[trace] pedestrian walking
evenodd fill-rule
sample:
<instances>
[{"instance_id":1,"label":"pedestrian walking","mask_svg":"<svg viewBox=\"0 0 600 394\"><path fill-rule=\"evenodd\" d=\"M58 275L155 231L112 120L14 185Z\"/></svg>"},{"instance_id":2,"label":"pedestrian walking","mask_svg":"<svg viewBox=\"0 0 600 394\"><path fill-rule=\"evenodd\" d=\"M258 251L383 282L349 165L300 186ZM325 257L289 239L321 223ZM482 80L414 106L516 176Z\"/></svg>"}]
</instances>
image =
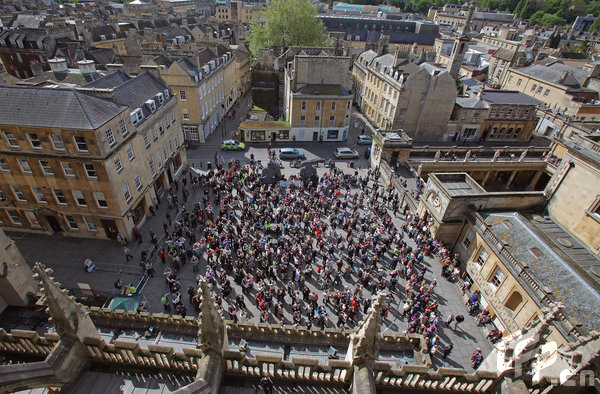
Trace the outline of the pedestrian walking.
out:
<instances>
[{"instance_id":1,"label":"pedestrian walking","mask_svg":"<svg viewBox=\"0 0 600 394\"><path fill-rule=\"evenodd\" d=\"M464 317L463 315L458 315L455 317L455 321L454 330L456 330L459 324L463 322L465 318Z\"/></svg>"},{"instance_id":2,"label":"pedestrian walking","mask_svg":"<svg viewBox=\"0 0 600 394\"><path fill-rule=\"evenodd\" d=\"M124 246L123 249L126 259L126 263L131 259L135 258L134 257L131 253L131 250L126 246Z\"/></svg>"},{"instance_id":3,"label":"pedestrian walking","mask_svg":"<svg viewBox=\"0 0 600 394\"><path fill-rule=\"evenodd\" d=\"M451 313L446 320L445 323L445 324L447 327L451 325L450 324L453 322L454 318L454 317Z\"/></svg>"}]
</instances>

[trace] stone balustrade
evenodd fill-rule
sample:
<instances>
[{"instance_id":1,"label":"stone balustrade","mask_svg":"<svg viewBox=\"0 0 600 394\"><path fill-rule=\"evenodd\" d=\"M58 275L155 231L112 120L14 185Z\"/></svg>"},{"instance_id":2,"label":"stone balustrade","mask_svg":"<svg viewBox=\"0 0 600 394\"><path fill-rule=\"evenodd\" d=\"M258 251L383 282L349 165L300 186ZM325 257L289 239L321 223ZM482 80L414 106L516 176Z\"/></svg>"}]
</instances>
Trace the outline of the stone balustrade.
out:
<instances>
[{"instance_id":1,"label":"stone balustrade","mask_svg":"<svg viewBox=\"0 0 600 394\"><path fill-rule=\"evenodd\" d=\"M383 389L392 387L402 389L436 390L445 391L486 392L496 383L498 376L494 372L479 371L469 374L463 369L441 368L434 370L426 366L409 365L405 365L399 368L390 368L390 365L386 363L375 363L373 370L375 380L377 387Z\"/></svg>"},{"instance_id":2,"label":"stone balustrade","mask_svg":"<svg viewBox=\"0 0 600 394\"><path fill-rule=\"evenodd\" d=\"M191 374L195 374L198 363L202 357L202 352L194 348L184 348L182 353L176 353L172 347L149 344L144 348L140 346L138 342L115 340L113 344L107 344L103 341L91 338L87 338L84 342L86 349L91 360L101 363L116 365L122 365L130 367L153 368L158 368L164 370L173 370Z\"/></svg>"},{"instance_id":3,"label":"stone balustrade","mask_svg":"<svg viewBox=\"0 0 600 394\"><path fill-rule=\"evenodd\" d=\"M4 329L0 328L0 352L28 355L29 356L38 356L42 359L46 357L54 348L59 341L59 335L52 333L47 333L41 338L36 331L13 330L8 334Z\"/></svg>"},{"instance_id":4,"label":"stone balustrade","mask_svg":"<svg viewBox=\"0 0 600 394\"><path fill-rule=\"evenodd\" d=\"M259 377L267 373L274 377L289 380L344 384L349 383L352 370L352 362L341 360L328 360L328 364L320 364L318 359L293 357L291 361L283 360L281 356L275 355L258 354L253 358L248 358L242 353L235 351L224 351L225 369L224 374L242 375Z\"/></svg>"},{"instance_id":5,"label":"stone balustrade","mask_svg":"<svg viewBox=\"0 0 600 394\"><path fill-rule=\"evenodd\" d=\"M274 378L323 384L346 385L350 383L354 365L350 361L330 359L326 364L319 363L319 359L294 357L290 360L283 360L281 355L263 354L256 354L254 358L248 358L245 353L235 350L226 350L223 354L223 374L253 377L259 377L268 372ZM85 338L83 342L90 361L102 364L109 364L119 368L144 368L177 371L190 376L195 375L199 363L203 356L202 351L192 347L176 352L172 347L148 344L144 348L137 342L115 340L111 345L98 338ZM417 365L407 364L397 369L387 362L375 362L373 370L375 381L378 387L454 390L477 392L485 392L495 383L497 376L493 374L485 375L485 371L478 371L471 375L460 369L441 368L436 371L431 369L431 359L425 352L415 351ZM59 342L58 334L48 333L42 338L34 331L13 330L10 334L0 328L0 351L8 353L15 353L45 358ZM303 335L340 336L347 339L347 333L336 330L318 333L308 329L302 334L292 333L289 327L249 324L229 325L230 330L248 334L248 329L275 333L283 338L288 334ZM416 334L388 334L381 337L382 348L401 344L420 349L424 346L421 336ZM143 317L152 320L151 314ZM163 315L155 319L166 319Z\"/></svg>"}]
</instances>

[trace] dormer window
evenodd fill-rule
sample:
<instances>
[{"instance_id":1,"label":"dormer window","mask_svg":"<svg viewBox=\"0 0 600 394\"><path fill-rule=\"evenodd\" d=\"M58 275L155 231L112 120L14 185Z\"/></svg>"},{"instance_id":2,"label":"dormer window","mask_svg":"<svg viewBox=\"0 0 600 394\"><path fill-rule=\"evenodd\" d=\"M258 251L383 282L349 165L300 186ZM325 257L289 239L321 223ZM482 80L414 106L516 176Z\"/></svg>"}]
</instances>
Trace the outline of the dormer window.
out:
<instances>
[{"instance_id":1,"label":"dormer window","mask_svg":"<svg viewBox=\"0 0 600 394\"><path fill-rule=\"evenodd\" d=\"M165 88L164 93L165 100L168 100L170 98L170 94L168 89L166 89Z\"/></svg>"},{"instance_id":2,"label":"dormer window","mask_svg":"<svg viewBox=\"0 0 600 394\"><path fill-rule=\"evenodd\" d=\"M156 110L156 104L154 100L147 100L145 103L151 112L152 113L154 113Z\"/></svg>"},{"instance_id":3,"label":"dormer window","mask_svg":"<svg viewBox=\"0 0 600 394\"><path fill-rule=\"evenodd\" d=\"M100 39L101 41L105 41L106 40L106 36L104 35L100 35Z\"/></svg>"},{"instance_id":4,"label":"dormer window","mask_svg":"<svg viewBox=\"0 0 600 394\"><path fill-rule=\"evenodd\" d=\"M164 103L164 97L163 93L158 93L155 95L156 101L157 99L159 103L162 104Z\"/></svg>"},{"instance_id":5,"label":"dormer window","mask_svg":"<svg viewBox=\"0 0 600 394\"><path fill-rule=\"evenodd\" d=\"M141 108L139 108L129 114L131 115L131 119L134 125L136 125L142 121L143 119L143 112Z\"/></svg>"}]
</instances>

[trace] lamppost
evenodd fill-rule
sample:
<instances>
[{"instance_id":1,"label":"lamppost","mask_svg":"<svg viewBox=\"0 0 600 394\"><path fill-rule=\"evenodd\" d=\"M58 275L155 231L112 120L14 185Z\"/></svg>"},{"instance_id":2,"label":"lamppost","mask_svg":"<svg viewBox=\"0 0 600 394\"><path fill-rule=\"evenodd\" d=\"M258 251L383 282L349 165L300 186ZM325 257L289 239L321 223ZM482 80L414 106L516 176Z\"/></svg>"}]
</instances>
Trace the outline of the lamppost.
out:
<instances>
[{"instance_id":1,"label":"lamppost","mask_svg":"<svg viewBox=\"0 0 600 394\"><path fill-rule=\"evenodd\" d=\"M225 104L221 104L221 108L223 109L222 126L221 128L222 134L222 140L225 139L225 132L226 124L225 108Z\"/></svg>"}]
</instances>

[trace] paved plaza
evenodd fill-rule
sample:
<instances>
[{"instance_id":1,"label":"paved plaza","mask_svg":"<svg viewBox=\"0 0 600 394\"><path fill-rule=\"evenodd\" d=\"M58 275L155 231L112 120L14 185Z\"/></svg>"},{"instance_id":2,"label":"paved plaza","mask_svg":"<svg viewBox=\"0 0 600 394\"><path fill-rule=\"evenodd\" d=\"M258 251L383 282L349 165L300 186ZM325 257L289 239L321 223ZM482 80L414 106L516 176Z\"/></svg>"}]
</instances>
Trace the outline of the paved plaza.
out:
<instances>
[{"instance_id":1,"label":"paved plaza","mask_svg":"<svg viewBox=\"0 0 600 394\"><path fill-rule=\"evenodd\" d=\"M56 278L65 287L77 291L77 283L88 283L95 292L108 296L115 293L114 283L119 278L125 285L132 283L145 298L147 311L162 312L161 296L170 291L163 275L164 266L157 257L152 258L156 274L151 278L145 277L139 264L142 252L150 247L150 230L159 235L159 246L165 242L163 226L167 221L166 217L167 211L174 222L182 215L175 208L169 209L164 198L155 216L149 218L141 228L142 242L130 241L128 245L134 257L128 263L121 245L114 241L68 238L61 235L45 236L20 233L9 234L16 242L29 264L39 261L54 269ZM441 265L437 257L427 255L422 262L427 269L424 277L429 284L434 279L438 282L433 292L438 304L442 322L450 315L463 315L467 318L456 331L440 322L438 333L443 345L450 342L455 346L449 357L442 360L439 354L432 357L437 367L445 363L449 366L471 369L470 358L475 347L482 347L485 356L492 348L485 336L487 332L475 324L475 319L468 314L463 297L456 285L441 277ZM401 313L405 297L404 280L400 279L387 317L383 321L382 331L402 332L407 329L407 319ZM180 283L182 299L189 315L196 315L186 291L191 286L195 288L197 274L192 271L192 266L189 262L177 271ZM317 270L322 258L320 254L312 262L313 273L305 285L319 296L319 305L323 305L323 283L317 280ZM254 300L256 285L244 299L250 321L259 322L260 312ZM341 284L327 286L333 290L354 289L357 279L357 272L341 276ZM294 324L290 297L287 295L282 320L287 324ZM191 192L185 206L193 207L195 201L202 200L203 190L190 188ZM327 327L335 327L338 319L331 303L326 306L328 318L326 322ZM392 225L399 230L406 220L400 208L396 216L388 209L392 216ZM363 177L367 171L350 168L343 162L338 162L338 166L344 174L353 175L357 172ZM384 278L389 280L389 274L393 268L389 267L390 255L388 250L380 265L384 271ZM91 258L96 264L97 268L89 274L83 270L83 260ZM229 274L233 286L228 300L233 301L241 289ZM206 253L200 261L200 274L206 274ZM289 168L289 163L284 163L284 174L291 175L299 170ZM404 239L413 250L416 246L414 240L404 233ZM330 170L321 165L317 172L321 176ZM335 261L343 256L337 248L332 256ZM372 293L362 288L362 296L369 299ZM228 318L227 303L223 302L224 316ZM271 312L268 322L278 323ZM357 315L357 320L362 318L362 304ZM286 284L279 280L278 286L287 289ZM353 323L349 321L345 328L353 328ZM215 291L219 295L222 291L216 286ZM363 207L359 207L362 214L366 213ZM352 187L351 191L356 192L358 188ZM342 230L338 228L337 233L342 234ZM167 257L167 265L172 265Z\"/></svg>"}]
</instances>

